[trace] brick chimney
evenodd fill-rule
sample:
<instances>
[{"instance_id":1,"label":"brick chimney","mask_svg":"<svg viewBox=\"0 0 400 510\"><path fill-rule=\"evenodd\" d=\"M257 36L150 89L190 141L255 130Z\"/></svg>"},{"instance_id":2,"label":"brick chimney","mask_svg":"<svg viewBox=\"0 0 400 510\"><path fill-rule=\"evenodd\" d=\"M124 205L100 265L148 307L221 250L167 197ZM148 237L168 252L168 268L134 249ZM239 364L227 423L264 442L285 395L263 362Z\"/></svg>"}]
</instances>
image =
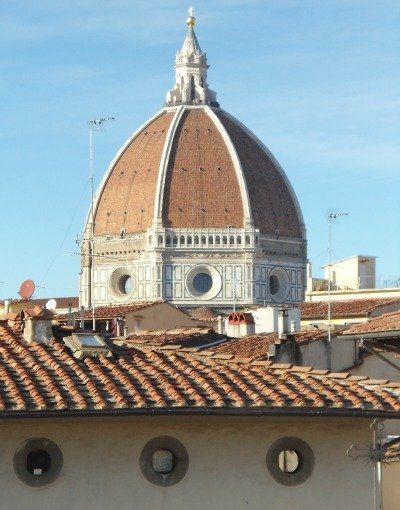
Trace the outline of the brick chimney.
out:
<instances>
[{"instance_id":1,"label":"brick chimney","mask_svg":"<svg viewBox=\"0 0 400 510\"><path fill-rule=\"evenodd\" d=\"M49 344L53 337L52 328L52 320L54 316L53 312L37 305L36 307L32 308L23 309L21 315L24 324L23 337L27 343L36 342L44 344Z\"/></svg>"}]
</instances>

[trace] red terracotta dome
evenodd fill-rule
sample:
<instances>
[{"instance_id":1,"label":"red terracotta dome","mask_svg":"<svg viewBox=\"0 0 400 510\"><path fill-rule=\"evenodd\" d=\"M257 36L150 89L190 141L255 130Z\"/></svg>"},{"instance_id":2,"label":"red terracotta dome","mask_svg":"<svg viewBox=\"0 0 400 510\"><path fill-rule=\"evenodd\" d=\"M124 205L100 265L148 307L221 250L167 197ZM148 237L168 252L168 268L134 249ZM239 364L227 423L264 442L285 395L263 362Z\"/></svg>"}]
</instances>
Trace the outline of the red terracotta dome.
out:
<instances>
[{"instance_id":1,"label":"red terracotta dome","mask_svg":"<svg viewBox=\"0 0 400 510\"><path fill-rule=\"evenodd\" d=\"M240 228L250 225L264 233L298 238L302 238L302 218L294 193L282 169L262 143L240 123L220 108L186 105L173 108L165 108L138 130L122 149L111 166L101 186L95 214L95 235L117 234L123 229L128 233L142 232L152 227L154 221L167 228L225 228L229 226Z\"/></svg>"}]
</instances>

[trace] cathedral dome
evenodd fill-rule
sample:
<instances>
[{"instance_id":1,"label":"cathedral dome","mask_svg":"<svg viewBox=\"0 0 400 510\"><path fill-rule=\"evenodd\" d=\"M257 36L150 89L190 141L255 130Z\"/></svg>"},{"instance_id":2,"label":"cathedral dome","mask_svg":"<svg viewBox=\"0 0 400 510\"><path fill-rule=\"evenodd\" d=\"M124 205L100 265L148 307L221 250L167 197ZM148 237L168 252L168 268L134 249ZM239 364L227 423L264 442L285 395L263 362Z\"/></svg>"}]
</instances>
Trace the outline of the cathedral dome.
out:
<instances>
[{"instance_id":1,"label":"cathedral dome","mask_svg":"<svg viewBox=\"0 0 400 510\"><path fill-rule=\"evenodd\" d=\"M141 127L123 147L114 160L101 185L95 213L94 233L98 235L119 234L122 228L127 234L145 231L156 224L168 228L225 228L229 226L240 228L251 226L263 233L298 238L303 236L303 223L300 209L291 186L282 169L272 155L255 136L238 121L220 108L206 105L182 105L166 107Z\"/></svg>"},{"instance_id":2,"label":"cathedral dome","mask_svg":"<svg viewBox=\"0 0 400 510\"><path fill-rule=\"evenodd\" d=\"M258 303L297 303L303 300L305 280L306 252L306 235L301 210L291 185L280 165L260 140L240 122L221 108L207 82L207 56L201 49L194 31L195 18L191 9L187 20L188 31L181 50L175 55L175 84L167 94L164 108L147 121L127 140L110 165L97 190L87 218L82 248L81 303L85 306L163 299L184 307L209 306L225 308Z\"/></svg>"}]
</instances>

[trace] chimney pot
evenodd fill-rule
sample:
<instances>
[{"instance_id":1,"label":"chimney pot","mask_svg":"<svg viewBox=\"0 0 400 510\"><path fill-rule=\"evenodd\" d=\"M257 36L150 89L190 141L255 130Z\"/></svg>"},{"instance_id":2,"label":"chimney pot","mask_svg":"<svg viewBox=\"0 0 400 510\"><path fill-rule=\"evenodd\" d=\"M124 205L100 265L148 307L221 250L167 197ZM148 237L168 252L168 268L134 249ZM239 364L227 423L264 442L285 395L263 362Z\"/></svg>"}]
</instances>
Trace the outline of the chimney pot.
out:
<instances>
[{"instance_id":1,"label":"chimney pot","mask_svg":"<svg viewBox=\"0 0 400 510\"><path fill-rule=\"evenodd\" d=\"M279 310L278 311L278 335L279 339L286 339L286 335L288 334L288 310L286 309L281 309Z\"/></svg>"}]
</instances>

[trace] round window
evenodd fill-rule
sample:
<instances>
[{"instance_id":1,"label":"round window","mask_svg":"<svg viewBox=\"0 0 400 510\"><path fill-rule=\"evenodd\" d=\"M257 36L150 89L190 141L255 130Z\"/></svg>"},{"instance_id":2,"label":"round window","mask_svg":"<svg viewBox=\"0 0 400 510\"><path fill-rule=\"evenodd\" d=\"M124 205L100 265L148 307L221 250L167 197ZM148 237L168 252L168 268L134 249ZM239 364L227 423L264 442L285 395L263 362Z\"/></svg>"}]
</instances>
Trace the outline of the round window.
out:
<instances>
[{"instance_id":1,"label":"round window","mask_svg":"<svg viewBox=\"0 0 400 510\"><path fill-rule=\"evenodd\" d=\"M49 454L46 450L39 449L37 450L32 450L28 453L26 463L26 468L32 475L39 476L43 475L48 472L51 466L51 458Z\"/></svg>"},{"instance_id":2,"label":"round window","mask_svg":"<svg viewBox=\"0 0 400 510\"><path fill-rule=\"evenodd\" d=\"M175 467L176 463L176 458L173 452L166 448L160 448L155 450L152 456L152 466L154 471L159 474L166 475L172 473Z\"/></svg>"},{"instance_id":3,"label":"round window","mask_svg":"<svg viewBox=\"0 0 400 510\"><path fill-rule=\"evenodd\" d=\"M281 484L288 486L298 485L306 481L312 473L314 465L314 455L312 450L308 444L299 438L293 437L284 437L274 442L269 449L267 453L266 460L268 470L274 479Z\"/></svg>"},{"instance_id":4,"label":"round window","mask_svg":"<svg viewBox=\"0 0 400 510\"><path fill-rule=\"evenodd\" d=\"M193 286L194 288L199 294L203 294L209 291L212 287L212 279L209 273L198 273L193 279Z\"/></svg>"},{"instance_id":5,"label":"round window","mask_svg":"<svg viewBox=\"0 0 400 510\"><path fill-rule=\"evenodd\" d=\"M126 274L126 275L121 276L118 282L118 288L121 293L125 295L126 295L130 294L133 290L133 280L131 275Z\"/></svg>"},{"instance_id":6,"label":"round window","mask_svg":"<svg viewBox=\"0 0 400 510\"><path fill-rule=\"evenodd\" d=\"M285 449L280 452L278 459L278 465L282 472L287 473L294 473L301 468L301 458L296 451L292 450Z\"/></svg>"},{"instance_id":7,"label":"round window","mask_svg":"<svg viewBox=\"0 0 400 510\"><path fill-rule=\"evenodd\" d=\"M210 300L216 297L222 289L222 279L218 270L210 265L198 265L190 269L186 275L185 281L187 290L192 297L199 300Z\"/></svg>"},{"instance_id":8,"label":"round window","mask_svg":"<svg viewBox=\"0 0 400 510\"><path fill-rule=\"evenodd\" d=\"M276 302L282 302L286 300L290 289L288 273L284 268L280 267L274 267L269 274L268 281L269 293L272 300Z\"/></svg>"},{"instance_id":9,"label":"round window","mask_svg":"<svg viewBox=\"0 0 400 510\"><path fill-rule=\"evenodd\" d=\"M14 469L18 477L26 484L35 487L39 487L44 486L54 481L59 475L61 471L63 463L63 457L60 448L53 442L48 439L42 438L33 438L27 440L18 447L14 456Z\"/></svg>"},{"instance_id":10,"label":"round window","mask_svg":"<svg viewBox=\"0 0 400 510\"><path fill-rule=\"evenodd\" d=\"M276 295L278 293L279 289L279 281L277 276L275 275L271 275L269 278L269 286L270 292L272 295Z\"/></svg>"},{"instance_id":11,"label":"round window","mask_svg":"<svg viewBox=\"0 0 400 510\"><path fill-rule=\"evenodd\" d=\"M109 289L112 296L116 301L123 302L127 300L134 293L135 287L135 282L134 277L128 269L124 267L120 267L113 272L110 278L109 283Z\"/></svg>"},{"instance_id":12,"label":"round window","mask_svg":"<svg viewBox=\"0 0 400 510\"><path fill-rule=\"evenodd\" d=\"M174 485L180 481L185 475L188 469L189 461L187 450L181 442L174 438L166 436L151 439L144 447L140 456L140 465L142 473L152 484L166 487Z\"/></svg>"}]
</instances>

